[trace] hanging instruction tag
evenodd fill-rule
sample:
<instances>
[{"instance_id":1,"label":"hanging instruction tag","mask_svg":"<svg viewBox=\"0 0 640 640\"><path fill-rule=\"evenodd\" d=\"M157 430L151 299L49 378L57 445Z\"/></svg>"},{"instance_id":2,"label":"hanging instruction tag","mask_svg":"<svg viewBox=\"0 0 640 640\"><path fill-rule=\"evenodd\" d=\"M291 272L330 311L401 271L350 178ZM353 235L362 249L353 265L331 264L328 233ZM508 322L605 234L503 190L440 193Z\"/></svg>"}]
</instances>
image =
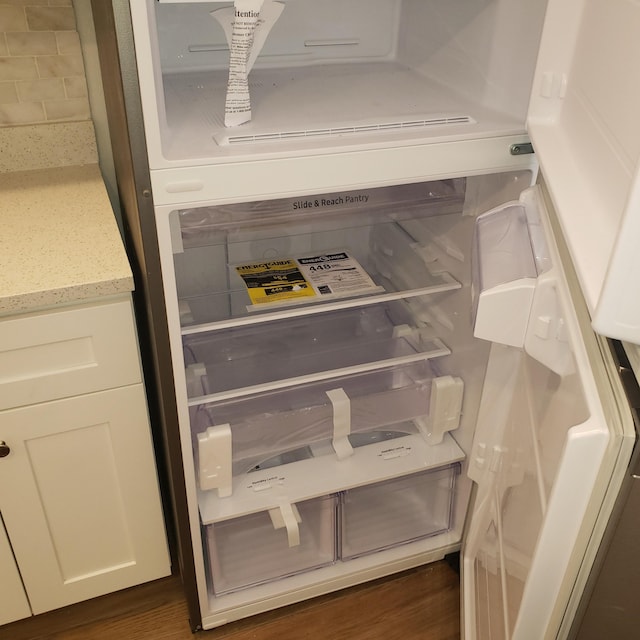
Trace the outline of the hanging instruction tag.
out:
<instances>
[{"instance_id":1,"label":"hanging instruction tag","mask_svg":"<svg viewBox=\"0 0 640 640\"><path fill-rule=\"evenodd\" d=\"M251 120L251 103L248 80L249 73L262 48L271 29L284 9L284 3L269 0L235 0L234 6L217 10L209 13L221 24L230 49L229 74L225 107L225 126L229 127L239 125Z\"/></svg>"}]
</instances>

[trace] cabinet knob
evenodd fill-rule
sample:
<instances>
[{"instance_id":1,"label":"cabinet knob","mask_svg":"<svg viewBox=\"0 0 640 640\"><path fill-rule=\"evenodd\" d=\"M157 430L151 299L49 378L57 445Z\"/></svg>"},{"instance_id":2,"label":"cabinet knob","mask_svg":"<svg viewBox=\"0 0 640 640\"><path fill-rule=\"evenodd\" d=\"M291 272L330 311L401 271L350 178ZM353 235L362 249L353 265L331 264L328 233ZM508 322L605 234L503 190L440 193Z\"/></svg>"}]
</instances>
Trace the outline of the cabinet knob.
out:
<instances>
[{"instance_id":1,"label":"cabinet knob","mask_svg":"<svg viewBox=\"0 0 640 640\"><path fill-rule=\"evenodd\" d=\"M11 451L9 446L4 441L0 441L0 458L2 458L8 456L10 452Z\"/></svg>"}]
</instances>

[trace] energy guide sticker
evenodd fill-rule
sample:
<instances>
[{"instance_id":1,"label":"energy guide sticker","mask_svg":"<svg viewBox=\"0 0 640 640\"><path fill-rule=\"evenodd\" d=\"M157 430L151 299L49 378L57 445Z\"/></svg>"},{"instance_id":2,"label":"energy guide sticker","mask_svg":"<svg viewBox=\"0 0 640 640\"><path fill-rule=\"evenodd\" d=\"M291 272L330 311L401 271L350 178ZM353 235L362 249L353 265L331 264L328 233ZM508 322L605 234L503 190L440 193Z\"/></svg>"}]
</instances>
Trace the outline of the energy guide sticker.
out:
<instances>
[{"instance_id":1,"label":"energy guide sticker","mask_svg":"<svg viewBox=\"0 0 640 640\"><path fill-rule=\"evenodd\" d=\"M303 276L294 259L283 259L236 266L236 270L243 280L247 289L252 304L260 304L290 299L313 297L317 294L312 287Z\"/></svg>"},{"instance_id":2,"label":"energy guide sticker","mask_svg":"<svg viewBox=\"0 0 640 640\"><path fill-rule=\"evenodd\" d=\"M236 270L245 283L252 305L302 298L316 298L367 294L380 289L356 260L345 252L339 251L292 259L285 259L253 263L236 266Z\"/></svg>"}]
</instances>

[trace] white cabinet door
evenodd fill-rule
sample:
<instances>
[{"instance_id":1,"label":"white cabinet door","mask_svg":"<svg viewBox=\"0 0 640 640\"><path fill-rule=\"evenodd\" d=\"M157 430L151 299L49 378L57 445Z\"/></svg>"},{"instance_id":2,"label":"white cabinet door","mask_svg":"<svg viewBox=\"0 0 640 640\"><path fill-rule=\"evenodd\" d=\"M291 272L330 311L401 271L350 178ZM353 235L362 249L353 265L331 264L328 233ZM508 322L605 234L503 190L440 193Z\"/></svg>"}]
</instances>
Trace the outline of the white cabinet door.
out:
<instances>
[{"instance_id":1,"label":"white cabinet door","mask_svg":"<svg viewBox=\"0 0 640 640\"><path fill-rule=\"evenodd\" d=\"M36 614L167 575L169 564L144 394L141 384L7 411L0 414L0 437L11 449L10 454L0 460L0 508L30 602Z\"/></svg>"},{"instance_id":2,"label":"white cabinet door","mask_svg":"<svg viewBox=\"0 0 640 640\"><path fill-rule=\"evenodd\" d=\"M0 518L0 626L30 616L31 610L22 583L5 529Z\"/></svg>"}]
</instances>

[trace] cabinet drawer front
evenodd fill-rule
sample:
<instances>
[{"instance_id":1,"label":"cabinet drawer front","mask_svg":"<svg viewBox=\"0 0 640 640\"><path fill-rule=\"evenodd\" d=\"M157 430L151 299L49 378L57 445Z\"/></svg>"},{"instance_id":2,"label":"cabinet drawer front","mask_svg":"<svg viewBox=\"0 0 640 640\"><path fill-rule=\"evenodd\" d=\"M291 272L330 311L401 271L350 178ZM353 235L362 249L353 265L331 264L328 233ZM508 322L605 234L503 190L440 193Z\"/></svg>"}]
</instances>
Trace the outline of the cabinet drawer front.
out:
<instances>
[{"instance_id":1,"label":"cabinet drawer front","mask_svg":"<svg viewBox=\"0 0 640 640\"><path fill-rule=\"evenodd\" d=\"M137 383L141 378L137 343L130 299L120 300L6 319L0 323L0 410Z\"/></svg>"}]
</instances>

